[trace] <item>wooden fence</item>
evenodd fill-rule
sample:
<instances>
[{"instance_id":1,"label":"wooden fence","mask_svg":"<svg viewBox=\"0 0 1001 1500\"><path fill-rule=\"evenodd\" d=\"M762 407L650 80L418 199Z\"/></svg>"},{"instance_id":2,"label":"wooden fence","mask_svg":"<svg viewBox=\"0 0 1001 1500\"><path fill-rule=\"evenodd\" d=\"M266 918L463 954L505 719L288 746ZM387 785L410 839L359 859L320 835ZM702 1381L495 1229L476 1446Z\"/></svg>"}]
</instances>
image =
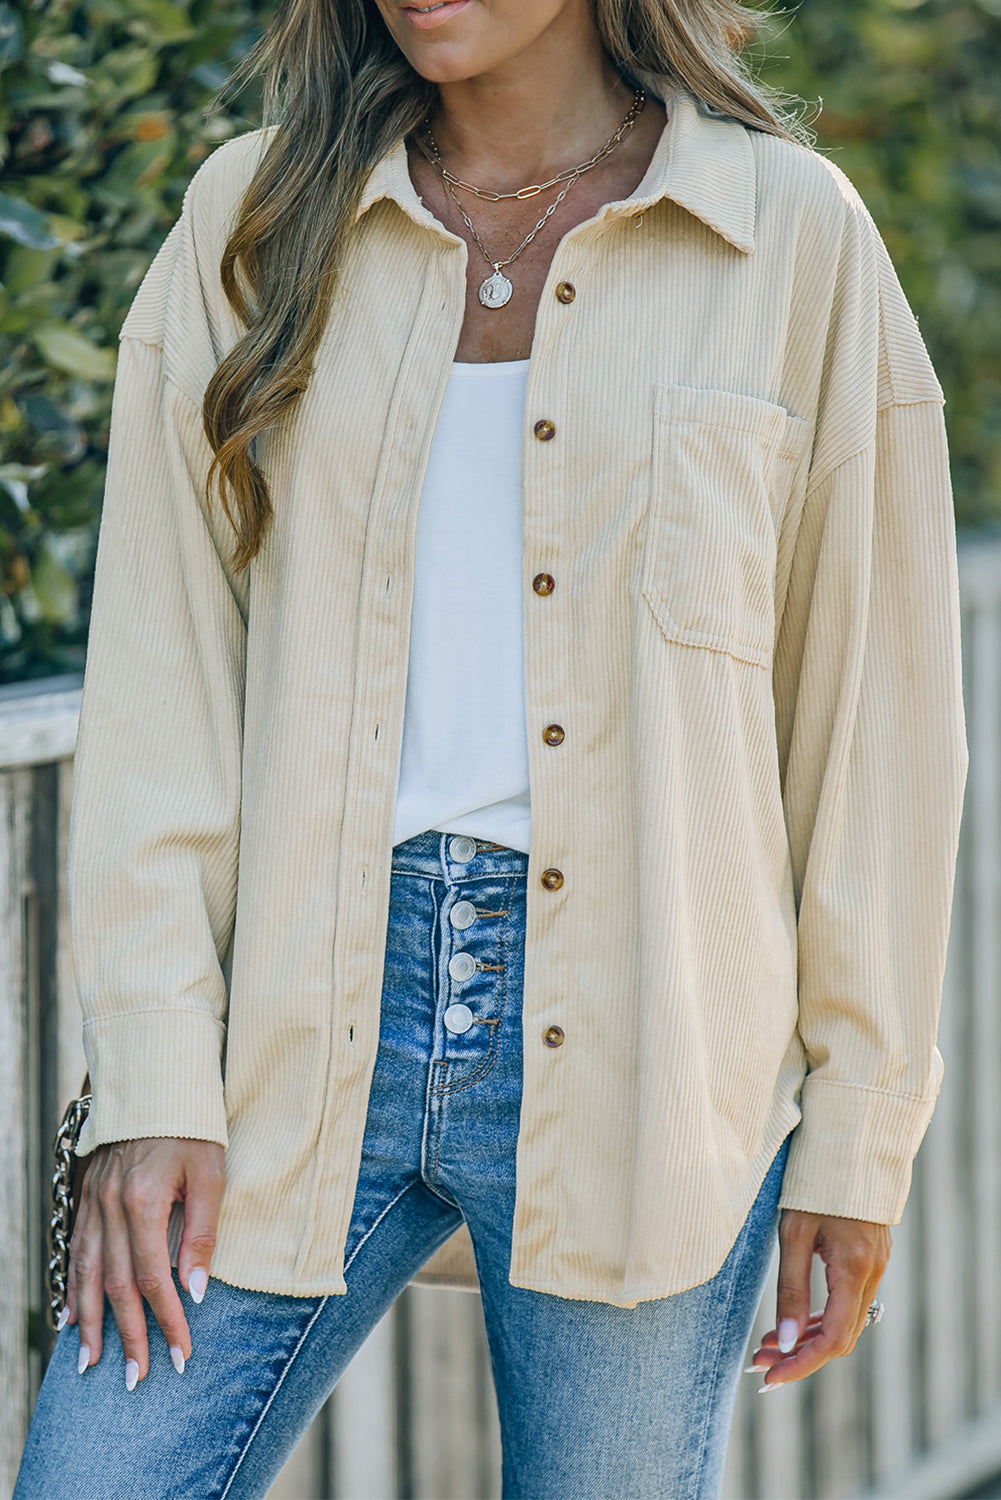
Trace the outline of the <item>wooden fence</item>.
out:
<instances>
[{"instance_id":1,"label":"wooden fence","mask_svg":"<svg viewBox=\"0 0 1001 1500\"><path fill-rule=\"evenodd\" d=\"M988 1493L1001 1466L1001 540L969 538L960 547L967 710L971 758L941 1035L946 1071L940 1102L917 1163L913 1191L881 1292L888 1310L881 1326L865 1335L855 1355L763 1401L756 1395L757 1377L747 1376L738 1401L725 1487L726 1500L945 1500ZM0 1157L0 1358L5 1398L0 1409L0 1496L8 1496L49 1345L42 1298L49 1142L64 1102L76 1092L84 1071L66 911L65 847L80 680L59 678L0 689L0 1094L7 1114ZM368 1339L271 1492L274 1500L487 1500L500 1494L499 1430L479 1298L467 1294L409 1287ZM772 1324L773 1287L763 1302L760 1327Z\"/></svg>"}]
</instances>

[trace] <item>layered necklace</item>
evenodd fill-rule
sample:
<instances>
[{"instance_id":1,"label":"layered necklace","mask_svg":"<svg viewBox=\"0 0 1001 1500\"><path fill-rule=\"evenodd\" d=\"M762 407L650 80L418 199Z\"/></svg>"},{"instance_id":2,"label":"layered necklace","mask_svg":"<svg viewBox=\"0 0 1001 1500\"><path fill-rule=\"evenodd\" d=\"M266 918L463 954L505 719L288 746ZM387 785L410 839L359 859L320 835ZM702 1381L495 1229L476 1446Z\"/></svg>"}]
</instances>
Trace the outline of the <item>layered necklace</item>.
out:
<instances>
[{"instance_id":1,"label":"layered necklace","mask_svg":"<svg viewBox=\"0 0 1001 1500\"><path fill-rule=\"evenodd\" d=\"M645 104L646 93L638 87L628 112L616 131L591 158L575 167L566 169L545 182L502 193L480 188L453 175L443 164L430 124L430 111L422 124L427 140L415 136L417 145L439 173L473 239L493 272L479 286L478 297L484 307L494 309L502 307L510 301L514 290L513 283L502 271L518 258L544 226L579 178L609 155L632 129ZM487 201L526 200L561 184L559 193L538 222L514 252L504 260L496 261L487 251L457 195L457 190L466 190Z\"/></svg>"}]
</instances>

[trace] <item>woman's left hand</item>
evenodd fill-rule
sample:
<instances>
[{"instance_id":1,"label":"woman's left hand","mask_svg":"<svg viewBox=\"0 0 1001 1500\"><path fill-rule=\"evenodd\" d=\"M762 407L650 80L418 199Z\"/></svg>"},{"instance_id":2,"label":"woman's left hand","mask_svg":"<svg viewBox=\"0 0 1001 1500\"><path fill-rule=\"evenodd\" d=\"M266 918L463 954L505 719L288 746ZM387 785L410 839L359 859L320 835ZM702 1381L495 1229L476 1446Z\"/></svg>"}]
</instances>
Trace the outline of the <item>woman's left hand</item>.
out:
<instances>
[{"instance_id":1,"label":"woman's left hand","mask_svg":"<svg viewBox=\"0 0 1001 1500\"><path fill-rule=\"evenodd\" d=\"M753 1358L754 1367L766 1372L765 1389L770 1390L809 1375L833 1359L851 1353L866 1325L868 1310L875 1297L890 1256L891 1234L887 1225L787 1209L782 1212L779 1230L780 1254L777 1307L777 1328L767 1332ZM810 1313L811 1268L815 1252L825 1263L828 1297L822 1314Z\"/></svg>"}]
</instances>

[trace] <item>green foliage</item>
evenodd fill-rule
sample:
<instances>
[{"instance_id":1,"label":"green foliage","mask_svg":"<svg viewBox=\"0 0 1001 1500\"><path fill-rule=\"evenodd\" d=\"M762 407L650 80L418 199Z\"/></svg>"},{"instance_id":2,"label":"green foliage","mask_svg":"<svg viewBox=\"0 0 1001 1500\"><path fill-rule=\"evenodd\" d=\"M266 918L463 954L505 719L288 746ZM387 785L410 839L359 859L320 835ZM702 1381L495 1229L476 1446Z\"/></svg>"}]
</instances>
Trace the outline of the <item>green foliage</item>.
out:
<instances>
[{"instance_id":1,"label":"green foliage","mask_svg":"<svg viewBox=\"0 0 1001 1500\"><path fill-rule=\"evenodd\" d=\"M945 392L958 521L970 527L1001 520L1001 0L804 0L796 10L769 23L762 70L765 81L823 106L812 121L819 148L848 174L876 219L915 313Z\"/></svg>"},{"instance_id":2,"label":"green foliage","mask_svg":"<svg viewBox=\"0 0 1001 1500\"><path fill-rule=\"evenodd\" d=\"M205 106L264 25L272 8L246 0L24 0L19 4L0 3L0 160L4 161L0 218L0 682L82 669L119 327L145 270L177 214L187 181L213 144L258 123L259 100L249 93L207 122Z\"/></svg>"},{"instance_id":3,"label":"green foliage","mask_svg":"<svg viewBox=\"0 0 1001 1500\"><path fill-rule=\"evenodd\" d=\"M214 143L257 123L257 100L250 95L206 123L204 106L271 14L272 6L244 0L0 0L0 158L4 163L0 229L0 682L82 668L118 329L146 266L177 214L186 182ZM803 0L799 8L769 22L759 58L765 78L788 93L823 103L815 122L819 144L854 180L881 228L946 390L958 516L967 525L1001 519L1001 0Z\"/></svg>"}]
</instances>

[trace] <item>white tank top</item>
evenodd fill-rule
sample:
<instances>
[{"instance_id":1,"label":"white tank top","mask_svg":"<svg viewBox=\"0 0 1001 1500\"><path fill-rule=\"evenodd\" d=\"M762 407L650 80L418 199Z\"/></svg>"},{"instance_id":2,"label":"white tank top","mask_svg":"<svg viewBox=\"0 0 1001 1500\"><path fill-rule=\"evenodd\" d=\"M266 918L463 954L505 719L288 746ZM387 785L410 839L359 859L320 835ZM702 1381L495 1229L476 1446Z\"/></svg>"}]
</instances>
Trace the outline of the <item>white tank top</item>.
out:
<instances>
[{"instance_id":1,"label":"white tank top","mask_svg":"<svg viewBox=\"0 0 1001 1500\"><path fill-rule=\"evenodd\" d=\"M524 682L521 491L521 447L528 361L453 365L426 472L419 505L408 677L393 845L431 828L478 837L529 852L530 806Z\"/></svg>"}]
</instances>

